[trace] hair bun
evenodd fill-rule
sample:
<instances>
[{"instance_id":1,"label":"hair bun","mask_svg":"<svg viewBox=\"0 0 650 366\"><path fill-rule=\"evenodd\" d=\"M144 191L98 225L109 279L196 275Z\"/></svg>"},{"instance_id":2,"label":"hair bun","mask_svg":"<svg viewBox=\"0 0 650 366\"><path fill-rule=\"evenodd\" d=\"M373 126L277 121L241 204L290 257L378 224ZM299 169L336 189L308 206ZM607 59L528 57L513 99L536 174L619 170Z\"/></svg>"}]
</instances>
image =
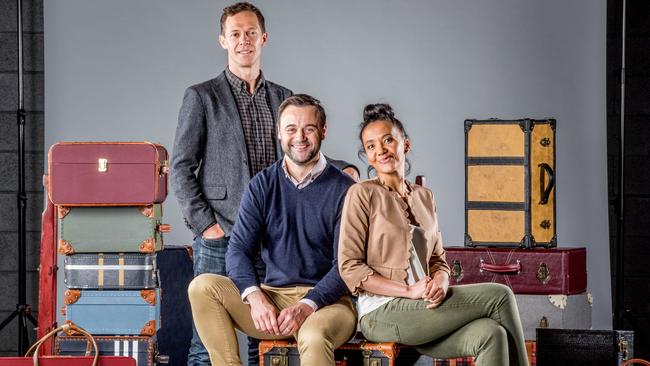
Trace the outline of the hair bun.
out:
<instances>
[{"instance_id":1,"label":"hair bun","mask_svg":"<svg viewBox=\"0 0 650 366\"><path fill-rule=\"evenodd\" d=\"M364 122L368 122L372 121L385 119L388 120L392 120L395 118L394 113L390 105L382 103L376 104L368 104L364 109L363 116Z\"/></svg>"}]
</instances>

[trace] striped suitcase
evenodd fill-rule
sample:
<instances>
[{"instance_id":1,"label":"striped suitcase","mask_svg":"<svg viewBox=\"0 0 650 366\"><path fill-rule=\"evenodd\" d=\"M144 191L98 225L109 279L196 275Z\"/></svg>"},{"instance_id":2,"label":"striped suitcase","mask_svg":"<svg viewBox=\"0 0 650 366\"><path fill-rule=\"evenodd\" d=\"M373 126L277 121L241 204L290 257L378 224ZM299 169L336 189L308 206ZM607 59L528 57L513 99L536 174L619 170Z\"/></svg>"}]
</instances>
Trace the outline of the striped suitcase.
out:
<instances>
[{"instance_id":1,"label":"striped suitcase","mask_svg":"<svg viewBox=\"0 0 650 366\"><path fill-rule=\"evenodd\" d=\"M149 289L158 287L158 279L156 259L156 254L123 253L115 254L76 254L64 257L64 281L67 288L72 289L130 290L139 289Z\"/></svg>"},{"instance_id":2,"label":"striped suitcase","mask_svg":"<svg viewBox=\"0 0 650 366\"><path fill-rule=\"evenodd\" d=\"M125 356L133 358L136 362L136 366L151 366L166 363L167 359L164 355L159 355L157 346L156 337L130 336L93 336L98 346L100 356ZM55 341L55 354L69 356L84 356L87 346L86 339L81 336L58 336Z\"/></svg>"},{"instance_id":3,"label":"striped suitcase","mask_svg":"<svg viewBox=\"0 0 650 366\"><path fill-rule=\"evenodd\" d=\"M67 255L78 253L134 252L149 253L162 250L163 246L162 233L170 231L170 226L161 223L163 207L159 204L147 206L94 207L79 207L57 206L58 224L58 252Z\"/></svg>"},{"instance_id":4,"label":"striped suitcase","mask_svg":"<svg viewBox=\"0 0 650 366\"><path fill-rule=\"evenodd\" d=\"M65 305L62 310L67 322L71 322L85 329L90 333L96 335L140 335L153 336L160 327L160 290L132 290L116 291L112 290L102 291L67 289L65 293Z\"/></svg>"}]
</instances>

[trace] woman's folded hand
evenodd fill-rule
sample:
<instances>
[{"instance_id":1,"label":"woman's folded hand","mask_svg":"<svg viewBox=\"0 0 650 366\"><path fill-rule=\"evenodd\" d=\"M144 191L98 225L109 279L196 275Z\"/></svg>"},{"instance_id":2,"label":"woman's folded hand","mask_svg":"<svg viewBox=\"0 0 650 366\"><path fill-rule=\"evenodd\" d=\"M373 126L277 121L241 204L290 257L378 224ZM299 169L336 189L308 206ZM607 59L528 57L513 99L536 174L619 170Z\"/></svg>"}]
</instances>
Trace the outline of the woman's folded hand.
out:
<instances>
[{"instance_id":1,"label":"woman's folded hand","mask_svg":"<svg viewBox=\"0 0 650 366\"><path fill-rule=\"evenodd\" d=\"M412 299L422 299L427 287L431 280L429 277L425 277L414 284L407 287L407 298Z\"/></svg>"},{"instance_id":2,"label":"woman's folded hand","mask_svg":"<svg viewBox=\"0 0 650 366\"><path fill-rule=\"evenodd\" d=\"M430 303L427 307L431 309L436 307L441 304L444 300L446 296L449 284L449 277L447 273L443 271L439 271L434 274L433 279L429 282L425 291L422 297L424 300L430 302Z\"/></svg>"}]
</instances>

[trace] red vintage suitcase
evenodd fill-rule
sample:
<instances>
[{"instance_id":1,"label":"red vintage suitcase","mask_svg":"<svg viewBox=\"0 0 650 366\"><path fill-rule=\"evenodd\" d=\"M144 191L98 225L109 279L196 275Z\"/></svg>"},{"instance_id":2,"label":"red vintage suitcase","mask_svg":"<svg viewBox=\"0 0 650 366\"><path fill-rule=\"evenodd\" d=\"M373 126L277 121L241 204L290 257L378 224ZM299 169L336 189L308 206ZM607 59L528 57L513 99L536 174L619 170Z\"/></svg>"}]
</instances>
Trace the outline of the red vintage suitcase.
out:
<instances>
[{"instance_id":1,"label":"red vintage suitcase","mask_svg":"<svg viewBox=\"0 0 650 366\"><path fill-rule=\"evenodd\" d=\"M560 294L569 295L582 293L586 291L587 283L586 258L586 248L524 249L482 248L452 247L446 247L446 260L451 268L450 285L457 285L490 282L502 283L512 288L513 292L517 294Z\"/></svg>"},{"instance_id":2,"label":"red vintage suitcase","mask_svg":"<svg viewBox=\"0 0 650 366\"><path fill-rule=\"evenodd\" d=\"M96 342L90 334L72 324L66 324L48 333L37 341L28 351L24 357L0 357L0 366L92 366L136 366L136 360L130 357L122 356L99 356ZM47 341L59 331L69 331L70 329L83 334L89 342L87 356L45 356L37 357L43 343ZM90 356L91 345L94 352L94 356Z\"/></svg>"},{"instance_id":3,"label":"red vintage suitcase","mask_svg":"<svg viewBox=\"0 0 650 366\"><path fill-rule=\"evenodd\" d=\"M161 145L145 142L61 142L51 146L48 157L48 170L51 183L49 189L50 196L54 205L100 206L105 205L147 205L164 202L167 194L168 159L166 149Z\"/></svg>"},{"instance_id":4,"label":"red vintage suitcase","mask_svg":"<svg viewBox=\"0 0 650 366\"><path fill-rule=\"evenodd\" d=\"M45 335L52 331L56 326L56 263L57 259L56 254L56 226L55 209L47 193L46 194L46 206L42 214L42 221L39 275L38 320L37 338L40 339ZM41 355L52 355L53 348L51 339L47 339L43 344L41 348ZM43 185L48 192L48 175L43 176Z\"/></svg>"}]
</instances>

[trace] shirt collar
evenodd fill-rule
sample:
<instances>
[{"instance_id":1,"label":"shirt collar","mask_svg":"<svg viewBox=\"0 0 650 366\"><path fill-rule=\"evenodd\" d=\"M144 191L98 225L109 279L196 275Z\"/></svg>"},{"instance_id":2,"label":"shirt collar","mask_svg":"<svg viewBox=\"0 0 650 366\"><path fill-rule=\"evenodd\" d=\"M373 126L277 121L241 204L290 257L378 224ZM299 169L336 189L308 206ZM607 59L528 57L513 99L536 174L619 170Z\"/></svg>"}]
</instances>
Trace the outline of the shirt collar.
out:
<instances>
[{"instance_id":1,"label":"shirt collar","mask_svg":"<svg viewBox=\"0 0 650 366\"><path fill-rule=\"evenodd\" d=\"M225 70L226 77L228 81L232 88L249 95L247 83L243 80L230 71L228 67L226 67ZM260 69L260 73L255 87L254 94L258 92L265 84L265 79L262 71Z\"/></svg>"},{"instance_id":2,"label":"shirt collar","mask_svg":"<svg viewBox=\"0 0 650 366\"><path fill-rule=\"evenodd\" d=\"M298 181L293 177L289 173L287 167L286 154L283 158L282 165L285 175L294 185L300 189L304 188L320 176L326 168L327 164L326 158L322 152L319 152L319 158L317 162L308 174L304 178L302 181Z\"/></svg>"}]
</instances>

